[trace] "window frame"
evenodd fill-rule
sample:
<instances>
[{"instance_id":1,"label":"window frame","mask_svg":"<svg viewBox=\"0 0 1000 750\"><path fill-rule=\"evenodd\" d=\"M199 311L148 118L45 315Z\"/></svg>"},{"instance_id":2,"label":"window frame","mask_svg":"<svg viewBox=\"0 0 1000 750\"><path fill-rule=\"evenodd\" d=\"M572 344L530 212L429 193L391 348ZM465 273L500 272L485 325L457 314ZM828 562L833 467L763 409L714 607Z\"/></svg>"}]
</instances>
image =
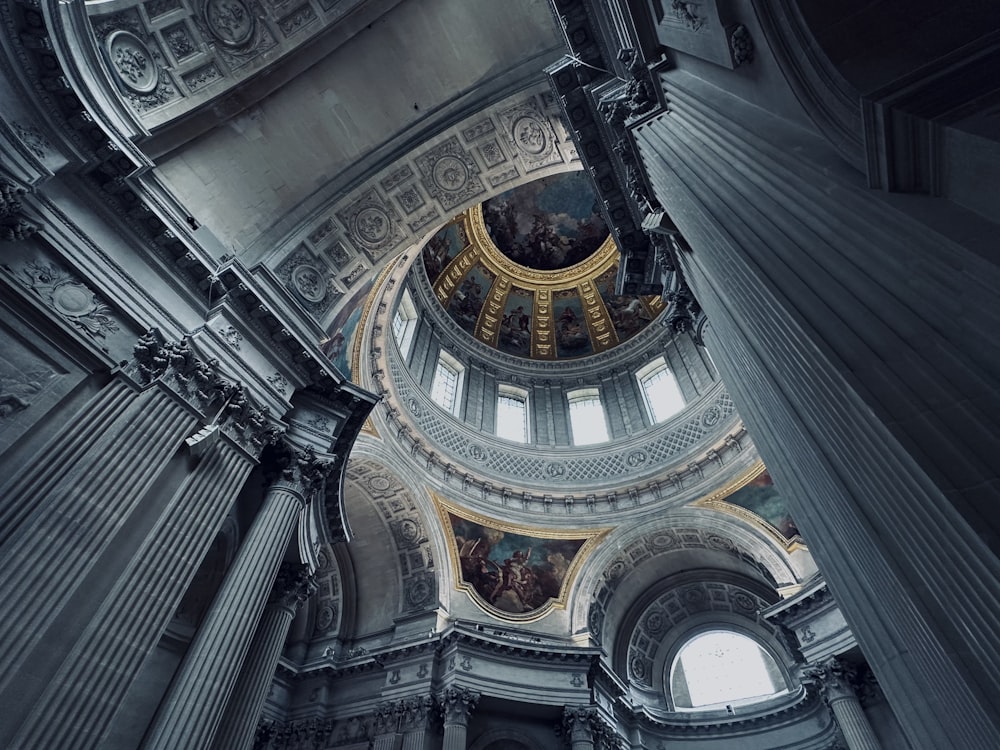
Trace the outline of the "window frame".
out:
<instances>
[{"instance_id":1,"label":"window frame","mask_svg":"<svg viewBox=\"0 0 1000 750\"><path fill-rule=\"evenodd\" d=\"M650 424L652 426L664 423L682 412L687 405L687 400L673 371L666 361L665 357L661 355L638 370L635 375ZM657 419L657 406L650 394L648 384L655 379L663 376L668 377L679 401L676 409ZM661 404L660 408L670 408L671 404Z\"/></svg>"},{"instance_id":2,"label":"window frame","mask_svg":"<svg viewBox=\"0 0 1000 750\"><path fill-rule=\"evenodd\" d=\"M600 389L596 387L583 387L566 392L567 406L567 415L569 424L571 441L574 446L585 446L602 444L610 441L612 436L609 427L608 416L601 397ZM602 419L603 429L603 438L596 440L578 440L576 426L574 422L574 404L580 404L586 402L596 402Z\"/></svg>"},{"instance_id":3,"label":"window frame","mask_svg":"<svg viewBox=\"0 0 1000 750\"><path fill-rule=\"evenodd\" d=\"M510 384L499 384L497 392L494 432L498 438L521 444L528 444L531 440L531 436L529 412L529 392L525 389ZM520 402L522 406L523 426L523 441L500 433L501 398Z\"/></svg>"},{"instance_id":4,"label":"window frame","mask_svg":"<svg viewBox=\"0 0 1000 750\"><path fill-rule=\"evenodd\" d=\"M663 689L670 710L681 713L716 712L730 710L734 708L765 704L787 695L791 692L792 684L787 669L782 660L769 643L758 634L734 623L716 621L690 630L679 637L676 645L668 655L664 664ZM725 699L716 702L694 706L678 705L674 682L676 670L684 652L694 641L713 633L724 633L743 638L755 645L761 654L773 691L767 694L743 698ZM689 690L687 679L687 670L684 671L685 689ZM688 702L692 702L688 691Z\"/></svg>"},{"instance_id":5,"label":"window frame","mask_svg":"<svg viewBox=\"0 0 1000 750\"><path fill-rule=\"evenodd\" d=\"M455 417L459 416L462 400L464 383L465 367L460 361L443 349L439 352L429 393L431 400L443 409ZM451 405L443 403L436 395L439 381L442 371L446 371L455 376Z\"/></svg>"},{"instance_id":6,"label":"window frame","mask_svg":"<svg viewBox=\"0 0 1000 750\"><path fill-rule=\"evenodd\" d=\"M408 357L412 347L418 316L408 289L404 289L392 317L391 324L397 347L405 361ZM402 320L402 325L397 328L397 319Z\"/></svg>"}]
</instances>

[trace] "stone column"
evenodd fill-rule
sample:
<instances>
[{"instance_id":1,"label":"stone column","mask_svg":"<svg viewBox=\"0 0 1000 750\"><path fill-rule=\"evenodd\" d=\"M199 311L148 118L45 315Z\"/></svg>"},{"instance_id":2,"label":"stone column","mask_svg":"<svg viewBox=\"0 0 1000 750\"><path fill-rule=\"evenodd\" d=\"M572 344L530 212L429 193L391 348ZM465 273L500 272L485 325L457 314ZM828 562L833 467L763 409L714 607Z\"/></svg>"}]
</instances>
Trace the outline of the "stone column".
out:
<instances>
[{"instance_id":1,"label":"stone column","mask_svg":"<svg viewBox=\"0 0 1000 750\"><path fill-rule=\"evenodd\" d=\"M563 735L569 742L571 750L595 750L593 731L593 724L596 719L595 711L586 707L568 707L564 709L562 724Z\"/></svg>"},{"instance_id":2,"label":"stone column","mask_svg":"<svg viewBox=\"0 0 1000 750\"><path fill-rule=\"evenodd\" d=\"M178 747L203 748L210 746L249 646L299 515L331 466L318 460L312 450L300 451L286 447L282 471L268 489L263 504L176 675L142 746L148 750L171 750Z\"/></svg>"},{"instance_id":3,"label":"stone column","mask_svg":"<svg viewBox=\"0 0 1000 750\"><path fill-rule=\"evenodd\" d=\"M808 666L804 669L805 676L813 678L818 684L825 699L832 711L846 743L848 750L881 750L881 746L864 712L855 687L857 674L854 667L838 658L832 658L820 664Z\"/></svg>"},{"instance_id":4,"label":"stone column","mask_svg":"<svg viewBox=\"0 0 1000 750\"><path fill-rule=\"evenodd\" d=\"M246 453L224 440L191 472L163 510L146 505L146 512L163 512L159 520L140 545L131 563L112 589L24 723L13 747L96 747L132 682L129 678L137 673L146 657L152 652L199 564L254 463Z\"/></svg>"},{"instance_id":5,"label":"stone column","mask_svg":"<svg viewBox=\"0 0 1000 750\"><path fill-rule=\"evenodd\" d=\"M136 394L136 386L122 380L110 384L80 424L70 419L65 435L0 493L8 510L13 506L11 526L0 526L4 541L0 549L0 564L4 572L0 585L0 601L4 602L5 617L0 618L0 663L6 665L0 677L0 693L21 672L22 660L28 657L42 631L24 624L48 621L58 612L141 501L164 467L199 421L196 413L158 387Z\"/></svg>"},{"instance_id":6,"label":"stone column","mask_svg":"<svg viewBox=\"0 0 1000 750\"><path fill-rule=\"evenodd\" d=\"M440 697L440 701L443 715L444 731L442 750L467 750L467 740L468 720L480 697L480 693L464 688L449 687Z\"/></svg>"},{"instance_id":7,"label":"stone column","mask_svg":"<svg viewBox=\"0 0 1000 750\"><path fill-rule=\"evenodd\" d=\"M432 721L434 717L435 702L431 696L416 696L404 699L401 703L399 726L400 731L404 733L401 750L428 750L431 738Z\"/></svg>"},{"instance_id":8,"label":"stone column","mask_svg":"<svg viewBox=\"0 0 1000 750\"><path fill-rule=\"evenodd\" d=\"M260 623L228 703L219 729L216 734L213 745L218 750L247 750L252 747L260 715L291 623L297 611L318 588L306 565L284 563L280 569L271 594L271 599Z\"/></svg>"},{"instance_id":9,"label":"stone column","mask_svg":"<svg viewBox=\"0 0 1000 750\"><path fill-rule=\"evenodd\" d=\"M671 109L634 126L633 131L654 196L690 246L676 253L678 264L711 323L707 345L756 444L913 747L1000 747L1000 654L995 635L1000 629L1000 484L996 459L1000 450L1000 357L1000 330L995 316L1000 267L926 223L952 209L928 197L872 193L820 136L728 94L682 69L663 72L660 81ZM670 233L653 212L646 226ZM960 237L961 225L952 223L952 237Z\"/></svg>"},{"instance_id":10,"label":"stone column","mask_svg":"<svg viewBox=\"0 0 1000 750\"><path fill-rule=\"evenodd\" d=\"M402 736L399 730L399 721L400 717L399 704L394 701L386 701L378 704L374 713L373 728L373 739L372 746L373 750L400 750Z\"/></svg>"}]
</instances>

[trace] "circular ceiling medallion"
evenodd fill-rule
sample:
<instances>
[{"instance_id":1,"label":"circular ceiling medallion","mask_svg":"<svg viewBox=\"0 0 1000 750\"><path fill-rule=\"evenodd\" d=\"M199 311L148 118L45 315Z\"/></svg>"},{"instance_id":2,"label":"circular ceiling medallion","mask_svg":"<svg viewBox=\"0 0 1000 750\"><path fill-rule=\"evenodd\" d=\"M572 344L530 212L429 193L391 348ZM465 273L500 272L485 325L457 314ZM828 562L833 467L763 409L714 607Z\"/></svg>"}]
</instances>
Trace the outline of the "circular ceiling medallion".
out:
<instances>
[{"instance_id":1,"label":"circular ceiling medallion","mask_svg":"<svg viewBox=\"0 0 1000 750\"><path fill-rule=\"evenodd\" d=\"M223 45L234 47L239 47L248 43L252 38L255 28L255 20L247 4L240 0L206 0L204 7L204 16L210 31Z\"/></svg>"},{"instance_id":2,"label":"circular ceiling medallion","mask_svg":"<svg viewBox=\"0 0 1000 750\"><path fill-rule=\"evenodd\" d=\"M515 141L523 151L533 155L541 154L545 150L547 143L544 127L536 118L525 116L518 119L513 126L512 131Z\"/></svg>"},{"instance_id":3,"label":"circular ceiling medallion","mask_svg":"<svg viewBox=\"0 0 1000 750\"><path fill-rule=\"evenodd\" d=\"M158 84L159 76L158 69L146 44L136 35L128 31L119 30L111 33L105 41L105 46L114 71L121 82L129 89L136 93L146 94L155 90Z\"/></svg>"},{"instance_id":4,"label":"circular ceiling medallion","mask_svg":"<svg viewBox=\"0 0 1000 750\"><path fill-rule=\"evenodd\" d=\"M306 300L312 302L321 302L326 296L327 289L320 271L313 265L303 264L294 268L291 275L292 284L296 292Z\"/></svg>"},{"instance_id":5,"label":"circular ceiling medallion","mask_svg":"<svg viewBox=\"0 0 1000 750\"><path fill-rule=\"evenodd\" d=\"M385 211L375 207L368 207L358 213L355 224L358 236L364 241L370 244L376 244L382 241L388 236L391 226L391 219Z\"/></svg>"},{"instance_id":6,"label":"circular ceiling medallion","mask_svg":"<svg viewBox=\"0 0 1000 750\"><path fill-rule=\"evenodd\" d=\"M469 170L466 164L460 159L454 156L444 156L435 163L433 169L433 178L435 183L444 189L450 191L459 191L469 179Z\"/></svg>"},{"instance_id":7,"label":"circular ceiling medallion","mask_svg":"<svg viewBox=\"0 0 1000 750\"><path fill-rule=\"evenodd\" d=\"M369 488L377 492L383 492L388 490L391 486L391 482L386 476L377 475L370 478L368 481Z\"/></svg>"}]
</instances>

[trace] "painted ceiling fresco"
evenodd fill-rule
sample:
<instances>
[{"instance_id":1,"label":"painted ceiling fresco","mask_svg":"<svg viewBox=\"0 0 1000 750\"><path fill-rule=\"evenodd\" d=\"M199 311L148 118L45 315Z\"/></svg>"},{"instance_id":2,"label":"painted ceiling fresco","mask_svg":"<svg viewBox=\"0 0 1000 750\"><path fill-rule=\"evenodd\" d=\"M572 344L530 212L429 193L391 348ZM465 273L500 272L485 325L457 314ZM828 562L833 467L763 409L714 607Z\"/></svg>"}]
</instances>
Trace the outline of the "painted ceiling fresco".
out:
<instances>
[{"instance_id":1,"label":"painted ceiling fresco","mask_svg":"<svg viewBox=\"0 0 1000 750\"><path fill-rule=\"evenodd\" d=\"M573 578L581 563L607 530L554 532L550 529L517 526L473 514L437 498L439 515L445 528L458 588L467 592L477 605L499 619L521 621L538 619L555 607L563 607Z\"/></svg>"},{"instance_id":2,"label":"painted ceiling fresco","mask_svg":"<svg viewBox=\"0 0 1000 750\"><path fill-rule=\"evenodd\" d=\"M540 179L503 193L482 204L483 217L489 235L500 252L519 265L538 270L560 270L583 261L597 251L609 234L588 179L582 172L568 172Z\"/></svg>"},{"instance_id":3,"label":"painted ceiling fresco","mask_svg":"<svg viewBox=\"0 0 1000 750\"><path fill-rule=\"evenodd\" d=\"M539 180L505 193L456 217L425 244L422 254L424 268L439 301L463 331L509 355L542 360L577 358L601 352L628 340L642 331L665 309L661 297L618 296L614 291L619 254L599 215L594 213L593 195L583 173L569 173Z\"/></svg>"},{"instance_id":4,"label":"painted ceiling fresco","mask_svg":"<svg viewBox=\"0 0 1000 750\"><path fill-rule=\"evenodd\" d=\"M735 488L727 488L716 495L698 503L720 509L763 524L787 543L801 542L801 536L789 512L786 500L774 485L768 472L762 463L759 463L735 483Z\"/></svg>"}]
</instances>

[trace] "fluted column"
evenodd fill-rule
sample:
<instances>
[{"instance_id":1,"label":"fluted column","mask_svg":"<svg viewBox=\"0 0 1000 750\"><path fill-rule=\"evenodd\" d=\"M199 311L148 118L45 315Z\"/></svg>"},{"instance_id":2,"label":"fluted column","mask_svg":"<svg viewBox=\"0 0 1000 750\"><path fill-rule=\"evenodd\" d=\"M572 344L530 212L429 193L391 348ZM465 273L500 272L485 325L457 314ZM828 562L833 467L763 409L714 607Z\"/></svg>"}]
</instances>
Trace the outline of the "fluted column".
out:
<instances>
[{"instance_id":1,"label":"fluted column","mask_svg":"<svg viewBox=\"0 0 1000 750\"><path fill-rule=\"evenodd\" d=\"M228 702L220 727L212 745L219 750L246 750L252 747L260 715L267 697L267 693L291 623L297 611L318 588L306 565L284 563L280 569L271 594L271 598L255 634L245 661Z\"/></svg>"},{"instance_id":2,"label":"fluted column","mask_svg":"<svg viewBox=\"0 0 1000 750\"><path fill-rule=\"evenodd\" d=\"M443 716L444 732L442 750L467 750L467 742L468 720L480 697L480 693L464 688L449 687L440 697Z\"/></svg>"},{"instance_id":3,"label":"fluted column","mask_svg":"<svg viewBox=\"0 0 1000 750\"><path fill-rule=\"evenodd\" d=\"M157 384L140 393L135 386L121 376L101 394L80 420L69 420L66 431L37 459L0 492L7 512L0 533L5 537L0 548L0 599L4 604L4 617L0 619L0 694L14 688L24 661L38 645L45 628L25 626L53 620L137 508L166 465L198 423L198 414ZM60 633L65 642L76 638L80 631Z\"/></svg>"},{"instance_id":4,"label":"fluted column","mask_svg":"<svg viewBox=\"0 0 1000 750\"><path fill-rule=\"evenodd\" d=\"M220 442L188 476L167 504L158 522L142 542L129 567L120 578L24 724L13 746L86 748L99 745L102 736L147 655L155 648L162 631L172 616L203 555L216 534L253 464L248 455L227 441ZM148 513L159 509L147 506Z\"/></svg>"},{"instance_id":5,"label":"fluted column","mask_svg":"<svg viewBox=\"0 0 1000 750\"><path fill-rule=\"evenodd\" d=\"M676 253L678 265L712 324L705 341L759 450L783 494L913 748L1000 747L1000 609L1000 487L995 456L1000 455L1000 330L996 300L1000 267L923 222L950 206L926 197L877 194L867 191L827 144L809 130L772 115L681 69L664 72L661 80L670 109L633 128L654 195L690 246ZM654 214L646 224L671 229Z\"/></svg>"},{"instance_id":6,"label":"fluted column","mask_svg":"<svg viewBox=\"0 0 1000 750\"><path fill-rule=\"evenodd\" d=\"M403 740L401 750L428 750L435 707L434 699L429 696L415 696L403 700L401 706L399 728L403 735Z\"/></svg>"},{"instance_id":7,"label":"fluted column","mask_svg":"<svg viewBox=\"0 0 1000 750\"><path fill-rule=\"evenodd\" d=\"M188 650L143 744L147 750L172 750L181 746L193 750L210 746L242 664L300 512L329 467L310 451L288 451L284 469L268 489L261 508L246 536L214 601Z\"/></svg>"},{"instance_id":8,"label":"fluted column","mask_svg":"<svg viewBox=\"0 0 1000 750\"><path fill-rule=\"evenodd\" d=\"M821 664L809 666L804 670L805 674L818 682L825 699L832 711L849 750L881 750L881 746L862 708L855 686L856 670L841 659L833 658Z\"/></svg>"}]
</instances>

